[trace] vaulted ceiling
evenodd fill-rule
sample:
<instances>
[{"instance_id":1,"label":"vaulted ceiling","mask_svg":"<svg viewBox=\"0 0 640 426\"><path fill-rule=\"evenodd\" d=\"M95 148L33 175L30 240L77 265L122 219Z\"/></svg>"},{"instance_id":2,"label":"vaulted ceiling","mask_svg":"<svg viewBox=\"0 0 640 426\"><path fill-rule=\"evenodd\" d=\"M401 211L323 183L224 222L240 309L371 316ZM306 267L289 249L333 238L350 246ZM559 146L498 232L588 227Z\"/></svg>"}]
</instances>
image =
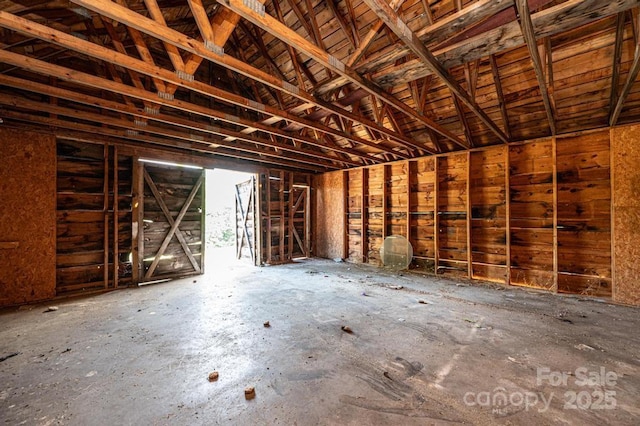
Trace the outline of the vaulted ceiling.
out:
<instances>
[{"instance_id":1,"label":"vaulted ceiling","mask_svg":"<svg viewBox=\"0 0 640 426\"><path fill-rule=\"evenodd\" d=\"M640 120L640 86L635 83L640 65L638 0L351 0L0 0L0 117L8 125L54 128L67 137L119 140L265 165L312 171L333 170L554 135Z\"/></svg>"}]
</instances>

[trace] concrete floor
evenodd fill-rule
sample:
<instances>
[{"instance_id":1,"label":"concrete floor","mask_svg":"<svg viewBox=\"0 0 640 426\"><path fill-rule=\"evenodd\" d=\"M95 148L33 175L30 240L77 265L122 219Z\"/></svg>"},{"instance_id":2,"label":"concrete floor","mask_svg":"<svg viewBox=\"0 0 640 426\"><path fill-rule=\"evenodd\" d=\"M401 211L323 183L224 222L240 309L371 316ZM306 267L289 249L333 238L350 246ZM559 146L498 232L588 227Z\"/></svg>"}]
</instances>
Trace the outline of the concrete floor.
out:
<instances>
[{"instance_id":1,"label":"concrete floor","mask_svg":"<svg viewBox=\"0 0 640 426\"><path fill-rule=\"evenodd\" d=\"M210 269L206 276L56 303L60 310L44 313L46 305L11 310L0 315L0 358L13 353L17 355L0 362L0 424L140 425L235 424L336 425L515 424L640 424L640 310L574 297L565 297L514 288L507 289L410 274L401 276L372 268L322 260L309 260L291 265L257 268L226 261ZM256 399L245 400L244 388L255 385ZM217 369L219 381L208 382L208 374ZM341 331L343 324L353 329L351 334Z\"/></svg>"}]
</instances>

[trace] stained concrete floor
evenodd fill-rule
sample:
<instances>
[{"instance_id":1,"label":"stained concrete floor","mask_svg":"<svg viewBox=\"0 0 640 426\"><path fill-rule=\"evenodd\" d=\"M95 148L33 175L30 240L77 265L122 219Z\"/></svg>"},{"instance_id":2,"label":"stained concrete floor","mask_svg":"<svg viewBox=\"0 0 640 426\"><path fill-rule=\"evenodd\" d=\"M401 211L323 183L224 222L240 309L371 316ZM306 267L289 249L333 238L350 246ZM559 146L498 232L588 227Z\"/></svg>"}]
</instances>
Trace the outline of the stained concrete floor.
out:
<instances>
[{"instance_id":1,"label":"stained concrete floor","mask_svg":"<svg viewBox=\"0 0 640 426\"><path fill-rule=\"evenodd\" d=\"M374 268L321 260L308 260L285 266L257 268L234 262L221 262L205 276L56 303L58 311L43 313L47 304L12 310L0 314L0 358L15 352L19 354L0 362L0 424L147 425L281 424L286 425L571 424L638 425L640 420L640 310L576 297L562 297L532 291L408 274L401 276ZM256 398L246 401L243 389L255 385ZM219 381L208 382L208 373L218 370ZM353 333L340 329L345 324Z\"/></svg>"}]
</instances>

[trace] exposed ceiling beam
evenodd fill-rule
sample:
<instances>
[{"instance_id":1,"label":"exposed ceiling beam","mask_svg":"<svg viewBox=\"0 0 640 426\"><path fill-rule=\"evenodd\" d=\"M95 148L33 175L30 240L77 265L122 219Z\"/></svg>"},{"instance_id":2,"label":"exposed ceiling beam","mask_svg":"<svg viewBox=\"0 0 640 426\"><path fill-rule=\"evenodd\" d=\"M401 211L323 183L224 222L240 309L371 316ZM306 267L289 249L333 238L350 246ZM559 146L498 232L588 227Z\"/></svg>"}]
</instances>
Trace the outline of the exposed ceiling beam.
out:
<instances>
[{"instance_id":1,"label":"exposed ceiling beam","mask_svg":"<svg viewBox=\"0 0 640 426\"><path fill-rule=\"evenodd\" d=\"M189 113L196 114L211 119L248 128L255 128L264 132L321 148L339 151L375 162L383 161L368 154L361 153L355 150L331 147L327 147L322 141L286 132L282 130L210 108L175 99L159 99L155 94L116 82L34 59L10 52L0 50L0 61L13 64L43 75L51 76L66 81L102 90L107 90L122 95L149 101L154 100L165 106ZM108 109L113 108L113 104L81 94L72 97L61 89L50 88L49 91L56 90L55 96ZM37 83L33 83L23 80L23 89L41 93L41 88ZM16 83L15 78L7 76L2 76L2 84L15 87ZM117 110L123 113L136 113L132 110L122 107ZM138 116L149 117L147 112L140 110Z\"/></svg>"},{"instance_id":2,"label":"exposed ceiling beam","mask_svg":"<svg viewBox=\"0 0 640 426\"><path fill-rule=\"evenodd\" d=\"M473 25L513 5L513 0L481 0L475 2L463 9L426 27L416 33L421 40L427 44L441 41L463 28ZM355 66L356 71L361 74L369 73L388 65L392 64L411 53L410 49L405 46L395 46L378 54L374 54L364 63ZM349 83L345 77L338 77L323 84L315 90L319 94L323 94ZM384 22L380 20L372 27L370 32L367 36L371 42L377 33L383 26ZM397 11L403 2L398 0L390 2L390 7ZM354 66L359 58L354 53L359 53L361 57L364 52L355 51L349 61ZM430 10L428 4L424 4L425 10Z\"/></svg>"},{"instance_id":3,"label":"exposed ceiling beam","mask_svg":"<svg viewBox=\"0 0 640 426\"><path fill-rule=\"evenodd\" d=\"M531 16L537 39L554 35L618 13L640 5L640 0L619 0L613 1L591 0L569 0L565 2L536 13ZM513 22L443 49L434 50L433 54L446 69L521 46L525 44L518 22ZM382 69L382 65L378 65L373 72L372 79L383 87L393 87L431 74L431 70L418 60L412 60L391 69ZM326 90L330 90L343 86L345 82L335 81L327 85ZM357 72L364 72L359 67Z\"/></svg>"},{"instance_id":4,"label":"exposed ceiling beam","mask_svg":"<svg viewBox=\"0 0 640 426\"><path fill-rule=\"evenodd\" d=\"M614 48L614 54L612 60L612 70L611 89L609 105L609 121L610 123L618 97L618 88L620 76L620 69L623 43L624 39L625 13L619 13L616 22L616 36Z\"/></svg>"},{"instance_id":5,"label":"exposed ceiling beam","mask_svg":"<svg viewBox=\"0 0 640 426\"><path fill-rule=\"evenodd\" d=\"M155 77L216 99L223 102L300 124L304 127L315 129L356 143L372 147L386 152L385 148L373 142L363 139L297 116L282 110L265 105L213 86L197 81L188 81L167 70L89 42L7 13L0 10L0 26L23 33L32 34L37 37L110 63L134 70L140 73ZM390 153L408 159L404 154L393 151L387 151ZM348 116L356 116L349 112ZM395 133L387 129L387 133ZM156 101L162 98L156 97Z\"/></svg>"},{"instance_id":6,"label":"exposed ceiling beam","mask_svg":"<svg viewBox=\"0 0 640 426\"><path fill-rule=\"evenodd\" d=\"M627 78L618 98L609 122L610 126L615 126L617 123L627 97L631 89L637 78L640 68L640 37L637 37L635 43L634 58L628 73ZM638 17L634 17L633 20L639 19L637 20L638 26L640 29L640 14Z\"/></svg>"},{"instance_id":7,"label":"exposed ceiling beam","mask_svg":"<svg viewBox=\"0 0 640 426\"><path fill-rule=\"evenodd\" d=\"M551 105L548 88L545 79L545 74L536 39L533 25L527 3L527 0L516 0L516 4L519 16L519 20L523 37L527 46L533 66L547 116L549 127L552 135L556 136L556 130L555 119Z\"/></svg>"},{"instance_id":8,"label":"exposed ceiling beam","mask_svg":"<svg viewBox=\"0 0 640 426\"><path fill-rule=\"evenodd\" d=\"M215 145L238 150L242 152L246 152L280 158L283 154L270 150L272 149L292 152L285 157L306 164L328 168L340 168L330 161L340 160L322 153L296 148L292 146L258 138L238 135L237 139L249 143L249 147L223 140L224 133L220 132L213 132L213 127L207 132L192 133L178 130L174 127L161 127L151 124L137 125L135 120L128 120L97 113L40 102L14 96L0 96L0 105L10 106L37 112L46 112L59 116L85 121L91 121L102 125L120 128L131 131L203 144L205 146ZM307 157L321 158L321 160L315 160ZM359 165L352 161L351 165ZM269 150L260 147L272 148ZM211 136L216 133L216 138Z\"/></svg>"},{"instance_id":9,"label":"exposed ceiling beam","mask_svg":"<svg viewBox=\"0 0 640 426\"><path fill-rule=\"evenodd\" d=\"M4 117L24 122L31 124L92 134L99 138L105 136L111 136L124 141L133 141L142 142L146 146L153 145L157 145L165 147L176 148L189 152L201 152L231 158L258 162L298 169L304 169L319 172L328 170L326 168L311 166L303 166L293 161L288 161L281 158L271 158L258 155L251 155L233 150L222 150L219 148L212 148L196 142L177 142L173 139L162 138L149 135L143 135L137 134L123 130L114 129L97 125L92 125L69 121L39 116L34 116L33 114L16 111L6 110L1 111Z\"/></svg>"},{"instance_id":10,"label":"exposed ceiling beam","mask_svg":"<svg viewBox=\"0 0 640 426\"><path fill-rule=\"evenodd\" d=\"M201 56L210 61L281 91L320 108L326 109L347 119L352 120L366 127L370 127L401 145L411 149L426 149L386 128L378 126L373 122L327 102L320 100L301 89L264 71L247 64L227 54L220 55L211 51L201 42L172 29L161 25L139 14L108 0L71 0L73 2L124 24L135 28L147 34L180 47L187 51ZM295 117L285 113L289 119L280 114L282 118L292 121L296 121ZM244 107L251 108L251 101L246 100ZM396 152L388 152L394 155L402 155ZM448 132L438 126L441 132ZM278 20L272 19L282 27ZM299 36L305 43L311 44ZM290 32L296 33L285 27Z\"/></svg>"},{"instance_id":11,"label":"exposed ceiling beam","mask_svg":"<svg viewBox=\"0 0 640 426\"><path fill-rule=\"evenodd\" d=\"M383 0L363 0L411 50L435 75L439 77L458 99L472 111L502 142L508 142L508 138L504 133L477 104L471 97L437 60L427 48L402 20L390 6ZM466 148L470 147L467 143Z\"/></svg>"},{"instance_id":12,"label":"exposed ceiling beam","mask_svg":"<svg viewBox=\"0 0 640 426\"><path fill-rule=\"evenodd\" d=\"M507 108L505 101L497 63L495 56L493 54L489 57L495 86L500 110L506 135L511 141L512 135L511 128L508 115Z\"/></svg>"},{"instance_id":13,"label":"exposed ceiling beam","mask_svg":"<svg viewBox=\"0 0 640 426\"><path fill-rule=\"evenodd\" d=\"M377 20L371 27L367 33L353 53L349 57L346 63L347 66L350 67L354 66L364 55L366 51L370 46L384 25L384 22L381 20ZM405 0L392 0L390 5L393 9L397 11L401 7Z\"/></svg>"},{"instance_id":14,"label":"exposed ceiling beam","mask_svg":"<svg viewBox=\"0 0 640 426\"><path fill-rule=\"evenodd\" d=\"M449 131L411 108L383 90L370 81L363 78L337 58L305 39L276 19L267 14L262 14L249 8L241 0L217 0L217 1L286 43L290 44L296 49L304 53L331 70L347 78L356 85L414 119L431 128L438 133L456 143L464 145L462 141ZM424 149L434 153L430 148L423 146L416 146L412 143L417 149Z\"/></svg>"}]
</instances>

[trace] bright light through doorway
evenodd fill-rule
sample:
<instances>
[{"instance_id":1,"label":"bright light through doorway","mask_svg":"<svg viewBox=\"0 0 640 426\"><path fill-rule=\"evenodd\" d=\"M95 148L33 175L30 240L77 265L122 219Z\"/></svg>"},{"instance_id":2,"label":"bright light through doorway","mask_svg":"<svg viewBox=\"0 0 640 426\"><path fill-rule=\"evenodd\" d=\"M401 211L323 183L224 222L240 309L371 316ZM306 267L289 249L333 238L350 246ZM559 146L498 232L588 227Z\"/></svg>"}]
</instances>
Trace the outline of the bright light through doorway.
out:
<instances>
[{"instance_id":1,"label":"bright light through doorway","mask_svg":"<svg viewBox=\"0 0 640 426\"><path fill-rule=\"evenodd\" d=\"M206 204L205 208L206 216L206 246L205 251L207 264L223 264L235 260L235 185L250 179L253 174L219 169L206 171Z\"/></svg>"}]
</instances>

